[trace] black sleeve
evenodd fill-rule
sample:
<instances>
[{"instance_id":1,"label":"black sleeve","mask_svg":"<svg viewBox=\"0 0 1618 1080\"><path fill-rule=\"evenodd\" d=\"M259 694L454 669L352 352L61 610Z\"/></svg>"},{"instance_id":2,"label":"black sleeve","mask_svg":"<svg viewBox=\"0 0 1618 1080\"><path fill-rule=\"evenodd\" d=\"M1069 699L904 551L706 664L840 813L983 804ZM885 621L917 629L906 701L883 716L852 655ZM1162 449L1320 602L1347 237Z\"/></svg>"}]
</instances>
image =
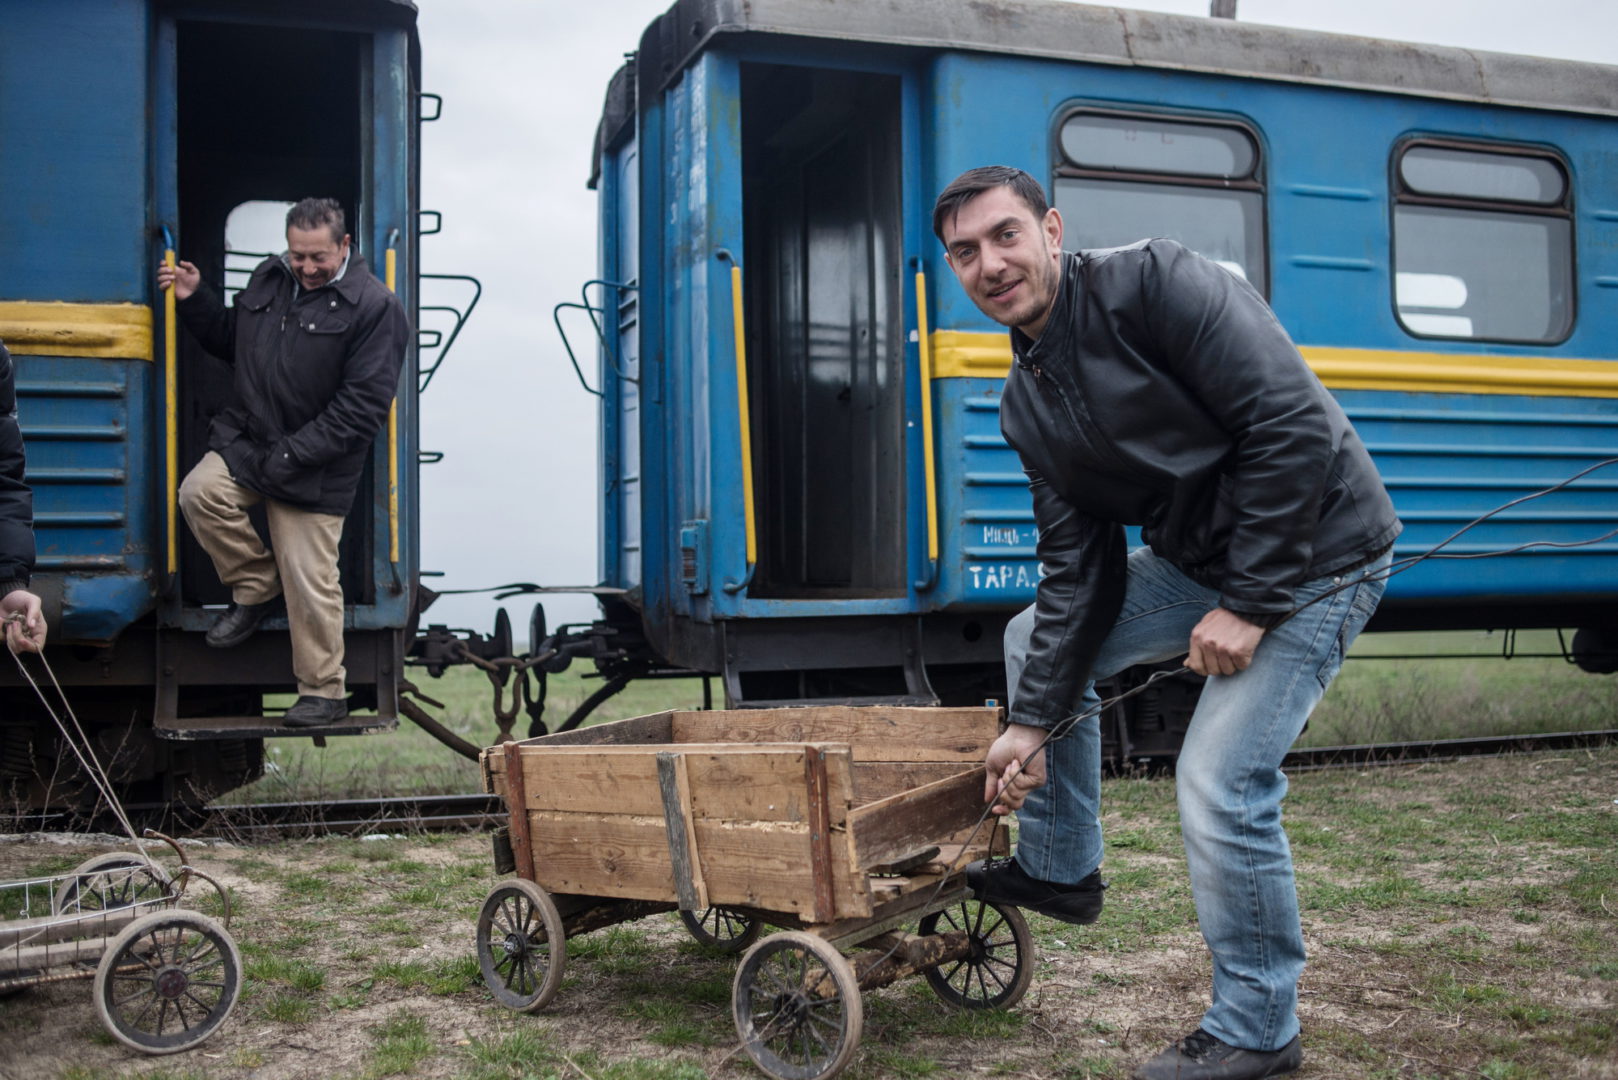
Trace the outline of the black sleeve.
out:
<instances>
[{"instance_id":1,"label":"black sleeve","mask_svg":"<svg viewBox=\"0 0 1618 1080\"><path fill-rule=\"evenodd\" d=\"M308 466L320 465L367 446L385 424L398 386L398 381L409 338L409 322L400 303L390 294L376 309L373 319L361 328L344 361L344 378L332 400L316 417L286 439L287 450L298 464Z\"/></svg>"},{"instance_id":2,"label":"black sleeve","mask_svg":"<svg viewBox=\"0 0 1618 1080\"><path fill-rule=\"evenodd\" d=\"M1294 591L1308 571L1323 496L1336 455L1336 436L1324 389L1259 294L1236 275L1170 241L1152 241L1143 265L1142 300L1168 365L1231 437L1234 449L1228 469L1236 518L1228 549L1220 605L1264 625L1292 610Z\"/></svg>"},{"instance_id":3,"label":"black sleeve","mask_svg":"<svg viewBox=\"0 0 1618 1080\"><path fill-rule=\"evenodd\" d=\"M35 545L32 526L32 502L30 490L25 483L25 455L17 411L14 368L12 360L4 345L0 342L0 587L9 593L11 587L27 587L35 561Z\"/></svg>"},{"instance_id":4,"label":"black sleeve","mask_svg":"<svg viewBox=\"0 0 1618 1080\"><path fill-rule=\"evenodd\" d=\"M1122 604L1126 574L1126 546L1123 526L1098 520L1075 509L1036 472L1029 469L1030 484L1038 530L1037 553L1044 571L1035 596L1035 623L1026 663L1012 697L1013 705L1008 718L1011 723L1050 728L1074 713L1099 649L1115 623Z\"/></svg>"},{"instance_id":5,"label":"black sleeve","mask_svg":"<svg viewBox=\"0 0 1618 1080\"><path fill-rule=\"evenodd\" d=\"M190 297L177 301L176 310L180 320L208 353L228 363L234 363L234 338L235 308L225 306L216 294L205 284L200 284Z\"/></svg>"}]
</instances>

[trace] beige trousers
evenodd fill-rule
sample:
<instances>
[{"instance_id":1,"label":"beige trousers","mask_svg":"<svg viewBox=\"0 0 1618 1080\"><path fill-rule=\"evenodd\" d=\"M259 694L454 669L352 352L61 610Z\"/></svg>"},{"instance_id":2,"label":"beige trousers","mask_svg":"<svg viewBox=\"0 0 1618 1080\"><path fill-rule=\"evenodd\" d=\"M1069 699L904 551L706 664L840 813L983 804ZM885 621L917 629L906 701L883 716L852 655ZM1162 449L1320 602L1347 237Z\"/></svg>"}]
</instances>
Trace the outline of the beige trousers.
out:
<instances>
[{"instance_id":1,"label":"beige trousers","mask_svg":"<svg viewBox=\"0 0 1618 1080\"><path fill-rule=\"evenodd\" d=\"M183 480L177 500L192 531L211 558L221 582L231 588L234 601L241 605L265 603L284 591L289 622L293 663L299 694L335 699L346 696L343 634L344 606L337 561L345 517L304 511L263 496L234 482L221 455L209 450ZM248 517L247 509L261 502L265 507L273 552L266 549Z\"/></svg>"}]
</instances>

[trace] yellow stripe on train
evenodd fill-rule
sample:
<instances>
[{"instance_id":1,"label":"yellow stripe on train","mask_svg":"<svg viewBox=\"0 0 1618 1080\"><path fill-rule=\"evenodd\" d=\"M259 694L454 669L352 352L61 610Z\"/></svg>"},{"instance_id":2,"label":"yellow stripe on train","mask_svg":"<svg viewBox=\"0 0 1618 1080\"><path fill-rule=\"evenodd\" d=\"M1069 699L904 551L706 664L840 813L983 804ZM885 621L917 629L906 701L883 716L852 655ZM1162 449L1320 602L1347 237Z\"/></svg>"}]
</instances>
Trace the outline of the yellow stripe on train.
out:
<instances>
[{"instance_id":1,"label":"yellow stripe on train","mask_svg":"<svg viewBox=\"0 0 1618 1080\"><path fill-rule=\"evenodd\" d=\"M1326 386L1336 389L1361 389L1424 392L1548 396L1618 397L1618 361L1445 353L1311 346L1300 346L1301 353ZM937 330L931 336L933 378L1004 378L1012 361L1007 334Z\"/></svg>"},{"instance_id":2,"label":"yellow stripe on train","mask_svg":"<svg viewBox=\"0 0 1618 1080\"><path fill-rule=\"evenodd\" d=\"M0 338L14 354L27 355L153 360L153 314L151 307L127 303L109 304L22 301L0 301Z\"/></svg>"}]
</instances>

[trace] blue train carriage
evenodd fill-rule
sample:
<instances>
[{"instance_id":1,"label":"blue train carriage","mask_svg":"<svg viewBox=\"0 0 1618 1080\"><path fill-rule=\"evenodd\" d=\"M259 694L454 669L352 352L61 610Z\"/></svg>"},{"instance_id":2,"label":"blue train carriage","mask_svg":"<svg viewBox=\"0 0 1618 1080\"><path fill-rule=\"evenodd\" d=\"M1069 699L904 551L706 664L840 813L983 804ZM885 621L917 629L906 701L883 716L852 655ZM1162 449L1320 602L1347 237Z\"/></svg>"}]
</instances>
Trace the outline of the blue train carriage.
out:
<instances>
[{"instance_id":1,"label":"blue train carriage","mask_svg":"<svg viewBox=\"0 0 1618 1080\"><path fill-rule=\"evenodd\" d=\"M263 695L293 690L285 617L236 650L209 650L202 635L229 597L175 510L176 484L206 450L208 420L230 393L230 371L175 325L153 273L170 249L197 264L214 290L244 284L256 252L281 251L285 208L305 194L333 195L344 204L355 243L416 313L419 53L413 4L383 0L328 3L89 0L66 5L0 0L0 249L0 336L14 353L39 552L35 588L44 597L51 630L50 665L134 804L194 803L262 774L263 736L279 733L278 722L263 717ZM340 567L347 601L347 670L356 705L376 713L334 729L349 732L394 725L397 678L417 580L416 357L408 357L390 428L378 438L344 535ZM70 763L58 763L54 725L10 662L0 667L0 775L26 806L67 805L89 797Z\"/></svg>"},{"instance_id":2,"label":"blue train carriage","mask_svg":"<svg viewBox=\"0 0 1618 1080\"><path fill-rule=\"evenodd\" d=\"M1006 618L1031 601L1039 576L1031 502L1016 457L998 434L998 394L1011 358L1005 332L980 315L954 281L929 226L933 197L961 170L984 163L1015 163L1043 179L1065 217L1069 247L1100 247L1171 235L1244 276L1262 292L1370 445L1407 525L1397 557L1424 552L1481 514L1618 454L1618 107L1618 68L1053 2L943 6L914 0L865 7L827 0L682 0L651 25L609 91L596 146L601 219L603 577L631 602L607 614L661 661L723 676L731 705L811 700L973 700L1004 695L999 643ZM1427 561L1394 580L1376 628L1579 627L1586 653L1610 648L1618 594L1618 547L1609 542L1472 561ZM1454 555L1588 539L1618 526L1618 470L1608 468L1475 527L1443 550ZM1135 745L1155 738L1135 716Z\"/></svg>"}]
</instances>

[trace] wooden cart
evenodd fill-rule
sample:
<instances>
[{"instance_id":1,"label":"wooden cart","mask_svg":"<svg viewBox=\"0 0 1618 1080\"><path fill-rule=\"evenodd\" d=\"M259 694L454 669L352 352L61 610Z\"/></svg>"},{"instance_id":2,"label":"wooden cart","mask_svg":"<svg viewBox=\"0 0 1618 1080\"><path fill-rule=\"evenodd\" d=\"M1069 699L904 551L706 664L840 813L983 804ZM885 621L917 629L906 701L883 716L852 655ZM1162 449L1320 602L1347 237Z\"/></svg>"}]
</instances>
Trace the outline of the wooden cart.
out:
<instances>
[{"instance_id":1,"label":"wooden cart","mask_svg":"<svg viewBox=\"0 0 1618 1080\"><path fill-rule=\"evenodd\" d=\"M1022 998L1032 974L1031 939L1018 910L971 900L962 872L966 864L1004 846L1004 833L983 819L981 762L998 729L998 708L817 707L797 709L670 712L489 748L480 759L486 790L502 796L510 812L509 847L496 853L497 869L517 874L489 893L476 928L482 975L502 1005L528 1012L548 1004L561 982L568 937L650 914L677 910L698 940L734 951L746 950L733 984L733 1013L740 1042L763 1071L786 1080L817 1080L835 1075L851 1060L862 1031L861 992L919 972L945 1000L965 1008L1007 1007ZM785 931L756 940L765 922Z\"/></svg>"}]
</instances>

